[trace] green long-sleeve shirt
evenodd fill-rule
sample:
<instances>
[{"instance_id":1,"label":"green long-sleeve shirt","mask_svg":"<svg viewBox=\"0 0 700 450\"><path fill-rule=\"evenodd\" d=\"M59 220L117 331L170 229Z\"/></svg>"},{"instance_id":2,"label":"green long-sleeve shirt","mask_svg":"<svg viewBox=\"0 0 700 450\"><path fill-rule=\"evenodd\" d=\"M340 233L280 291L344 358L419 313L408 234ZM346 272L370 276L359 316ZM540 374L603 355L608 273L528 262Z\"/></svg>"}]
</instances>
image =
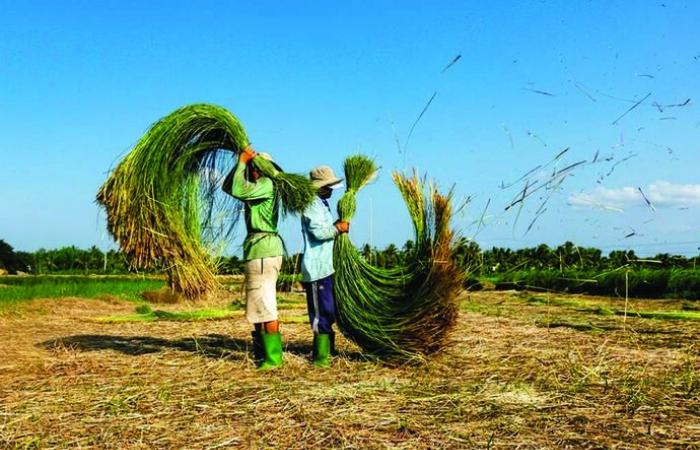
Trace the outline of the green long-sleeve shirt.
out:
<instances>
[{"instance_id":1,"label":"green long-sleeve shirt","mask_svg":"<svg viewBox=\"0 0 700 450\"><path fill-rule=\"evenodd\" d=\"M233 171L233 176L229 175L224 182L223 191L244 202L245 208L244 212L247 234L243 244L244 260L250 260L283 255L283 243L279 236L277 227L279 216L279 201L271 179L262 176L255 182L246 181L245 172L246 165L239 162Z\"/></svg>"}]
</instances>

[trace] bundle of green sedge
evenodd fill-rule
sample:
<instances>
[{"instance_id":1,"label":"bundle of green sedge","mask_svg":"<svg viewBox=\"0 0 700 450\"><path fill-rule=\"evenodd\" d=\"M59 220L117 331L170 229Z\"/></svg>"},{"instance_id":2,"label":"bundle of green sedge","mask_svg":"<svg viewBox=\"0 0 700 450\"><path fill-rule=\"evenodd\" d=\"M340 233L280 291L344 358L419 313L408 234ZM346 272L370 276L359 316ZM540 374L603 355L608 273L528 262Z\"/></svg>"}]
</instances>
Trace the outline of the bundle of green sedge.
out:
<instances>
[{"instance_id":1,"label":"bundle of green sedge","mask_svg":"<svg viewBox=\"0 0 700 450\"><path fill-rule=\"evenodd\" d=\"M248 138L239 120L223 107L207 104L195 104L180 108L154 124L111 173L97 194L97 201L106 209L108 230L117 242L133 267L146 269L156 267L166 269L171 290L188 298L195 298L211 291L215 286L216 259L211 256L214 248L230 235L239 215L235 211L240 209L233 199L220 193L223 169L231 166L233 153L238 154L249 145ZM252 163L260 172L273 180L284 213L301 213L310 203L317 192L305 176L281 172L269 161L263 158L255 158Z\"/></svg>"},{"instance_id":2,"label":"bundle of green sedge","mask_svg":"<svg viewBox=\"0 0 700 450\"><path fill-rule=\"evenodd\" d=\"M348 234L342 234L336 238L334 249L334 291L337 301L339 326L344 335L359 345L365 353L387 360L405 361L436 353L447 345L449 333L455 324L458 310L456 299L462 284L463 275L452 258L453 236L449 223L451 216L451 193L445 195L414 173L411 177L394 172L393 179L403 197L415 230L415 244L402 267L380 268L370 264L353 245ZM361 155L348 158L344 165L347 190L338 202L338 213L341 220L351 221L356 209L356 193L376 175L377 168L371 159Z\"/></svg>"}]
</instances>

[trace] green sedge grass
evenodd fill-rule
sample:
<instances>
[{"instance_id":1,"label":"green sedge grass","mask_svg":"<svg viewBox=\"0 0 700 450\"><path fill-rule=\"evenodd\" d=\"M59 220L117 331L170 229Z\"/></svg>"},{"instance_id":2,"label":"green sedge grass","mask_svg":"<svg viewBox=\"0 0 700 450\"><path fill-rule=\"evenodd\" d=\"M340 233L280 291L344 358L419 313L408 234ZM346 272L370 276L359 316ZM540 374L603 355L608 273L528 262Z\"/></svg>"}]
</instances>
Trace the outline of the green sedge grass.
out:
<instances>
[{"instance_id":1,"label":"green sedge grass","mask_svg":"<svg viewBox=\"0 0 700 450\"><path fill-rule=\"evenodd\" d=\"M462 283L463 275L452 258L453 235L448 223L451 215L450 194L442 195L437 188L414 174L410 176L394 173L393 180L402 195L413 224L416 245L405 266L390 268L375 267L364 259L352 243L348 234L342 234L336 238L334 249L334 265L336 270L334 289L338 306L338 322L343 333L361 347L364 352L382 359L404 361L439 352L447 345L449 334L456 322L458 310L456 299ZM360 154L346 159L344 166L347 189L338 202L338 213L341 220L351 221L356 209L356 193L373 179L378 170L372 159Z\"/></svg>"},{"instance_id":2,"label":"green sedge grass","mask_svg":"<svg viewBox=\"0 0 700 450\"><path fill-rule=\"evenodd\" d=\"M221 194L221 182L223 171L230 168L234 156L249 146L249 140L239 120L223 107L207 104L195 104L180 108L156 122L121 161L98 191L97 200L105 209L107 216L107 228L127 257L131 265L138 268L163 268L167 274L169 287L187 298L195 298L211 292L215 288L216 258L212 256L213 250L221 247L221 240L230 236L239 216L240 207L235 199ZM283 213L300 213L311 203L316 191L308 179L302 175L285 173L264 158L255 158L252 163L261 173L273 180Z\"/></svg>"}]
</instances>

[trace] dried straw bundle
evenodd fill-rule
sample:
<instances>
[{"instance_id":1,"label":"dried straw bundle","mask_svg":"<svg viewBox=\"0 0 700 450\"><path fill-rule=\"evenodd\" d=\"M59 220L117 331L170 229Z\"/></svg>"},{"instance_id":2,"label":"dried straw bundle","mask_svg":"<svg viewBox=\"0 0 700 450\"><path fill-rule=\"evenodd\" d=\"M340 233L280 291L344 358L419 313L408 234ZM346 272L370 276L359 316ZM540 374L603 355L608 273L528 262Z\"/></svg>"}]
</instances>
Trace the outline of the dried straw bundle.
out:
<instances>
[{"instance_id":1,"label":"dried straw bundle","mask_svg":"<svg viewBox=\"0 0 700 450\"><path fill-rule=\"evenodd\" d=\"M183 107L156 122L119 164L99 190L96 200L106 209L108 229L135 268L163 267L168 272L170 288L190 299L209 292L215 287L215 262L211 256L213 246L220 242L220 238L229 236L239 216L233 212L235 201L220 194L222 168L231 164L231 152L238 153L249 145L247 135L237 118L223 107L206 104L196 104ZM302 212L314 197L316 191L305 176L280 172L273 164L262 158L255 158L252 163L275 184L284 212Z\"/></svg>"},{"instance_id":2,"label":"dried straw bundle","mask_svg":"<svg viewBox=\"0 0 700 450\"><path fill-rule=\"evenodd\" d=\"M352 244L348 235L344 234L336 239L334 251L335 279L335 292L338 303L338 315L339 325L344 334L359 345L367 353L387 360L406 360L440 351L447 344L447 337L457 318L456 298L464 278L452 258L453 235L449 225L451 214L451 193L443 196L434 185L427 186L425 180L414 174L410 176L394 173L393 178L402 195L408 209L415 230L415 245L409 261L402 267L387 269L375 267L365 260ZM363 156L352 156L344 162L347 190L338 202L338 212L341 220L350 220L355 213L355 194L372 179L377 170L372 160Z\"/></svg>"}]
</instances>

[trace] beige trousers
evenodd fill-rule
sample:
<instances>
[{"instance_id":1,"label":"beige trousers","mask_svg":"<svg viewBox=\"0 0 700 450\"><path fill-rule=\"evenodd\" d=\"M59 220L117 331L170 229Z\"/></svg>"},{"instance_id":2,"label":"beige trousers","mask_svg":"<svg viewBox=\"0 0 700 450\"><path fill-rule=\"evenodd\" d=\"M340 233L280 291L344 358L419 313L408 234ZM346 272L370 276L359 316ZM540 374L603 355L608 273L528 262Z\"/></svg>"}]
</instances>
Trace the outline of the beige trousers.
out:
<instances>
[{"instance_id":1,"label":"beige trousers","mask_svg":"<svg viewBox=\"0 0 700 450\"><path fill-rule=\"evenodd\" d=\"M245 263L246 316L247 321L252 324L265 322L276 321L278 317L276 298L276 289L277 279L281 270L282 264L282 256L250 260Z\"/></svg>"}]
</instances>

